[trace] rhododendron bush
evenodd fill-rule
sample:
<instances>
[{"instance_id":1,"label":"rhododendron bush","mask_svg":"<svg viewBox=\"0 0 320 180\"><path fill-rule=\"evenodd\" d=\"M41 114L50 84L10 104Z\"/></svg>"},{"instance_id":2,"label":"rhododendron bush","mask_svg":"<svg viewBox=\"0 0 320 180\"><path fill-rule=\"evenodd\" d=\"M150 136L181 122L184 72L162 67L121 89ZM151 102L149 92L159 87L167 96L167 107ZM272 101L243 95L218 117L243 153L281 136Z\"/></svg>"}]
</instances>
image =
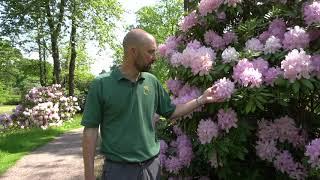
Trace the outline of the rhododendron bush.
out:
<instances>
[{"instance_id":1,"label":"rhododendron bush","mask_svg":"<svg viewBox=\"0 0 320 180\"><path fill-rule=\"evenodd\" d=\"M170 74L171 78L166 82L174 104L182 104L201 95L204 90L212 86L216 89L215 98L223 101L200 107L193 112L173 122L167 121L158 121L159 135L161 139L160 159L164 175L171 179L315 179L320 178L320 140L319 136L320 118L320 1L282 0L203 0L199 1L189 1L192 10L179 23L180 31L168 38L164 44L159 45L159 54L165 58L170 66Z\"/></svg>"},{"instance_id":2,"label":"rhododendron bush","mask_svg":"<svg viewBox=\"0 0 320 180\"><path fill-rule=\"evenodd\" d=\"M45 129L51 126L57 126L62 125L63 122L67 120L71 120L75 113L80 110L76 97L66 97L64 94L64 89L58 84L54 84L51 86L45 87L33 88L26 94L24 99L21 104L14 109L12 114L4 114L0 115L0 129L17 128L39 127Z\"/></svg>"}]
</instances>

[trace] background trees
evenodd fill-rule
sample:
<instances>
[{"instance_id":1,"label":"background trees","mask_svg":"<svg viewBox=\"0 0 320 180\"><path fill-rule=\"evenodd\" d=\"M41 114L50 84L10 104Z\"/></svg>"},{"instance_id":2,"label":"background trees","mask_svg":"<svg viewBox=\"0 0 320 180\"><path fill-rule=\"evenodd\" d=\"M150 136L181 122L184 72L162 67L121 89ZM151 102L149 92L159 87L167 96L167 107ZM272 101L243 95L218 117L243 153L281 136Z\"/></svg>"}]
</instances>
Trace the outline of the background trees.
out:
<instances>
[{"instance_id":1,"label":"background trees","mask_svg":"<svg viewBox=\"0 0 320 180\"><path fill-rule=\"evenodd\" d=\"M136 27L141 28L152 34L156 38L158 45L164 42L168 36L175 34L178 29L178 23L182 18L184 14L183 5L183 0L160 0L156 5L152 6L147 6L140 9L136 12L137 18L137 25L129 25L128 29ZM164 84L168 77L168 68L166 64L159 55L158 59L153 66L151 72ZM119 45L116 52L117 54L121 54L121 46ZM122 57L117 57L116 63L119 64Z\"/></svg>"},{"instance_id":2,"label":"background trees","mask_svg":"<svg viewBox=\"0 0 320 180\"><path fill-rule=\"evenodd\" d=\"M1 29L0 36L7 38L6 42L10 43L12 47L17 46L21 49L27 52L38 51L38 61L35 61L37 65L32 68L33 72L37 72L39 83L43 86L53 83L60 83L68 89L70 95L74 95L76 86L74 84L75 81L80 82L80 75L86 74L83 79L90 80L94 76L90 76L89 68L91 61L88 57L86 49L86 44L93 40L98 42L102 49L106 43L115 44L114 28L116 27L116 22L120 20L123 10L119 2L115 0L90 0L86 1L76 0L59 0L61 1L49 0L43 1L39 0L23 1L9 0L7 1L0 1L1 13L0 19ZM20 52L13 55L9 55L11 60L5 59L1 61L9 66L13 59L18 62L22 57ZM8 77L11 71L7 69L3 73ZM48 62L53 60L53 70ZM49 71L53 75L48 76Z\"/></svg>"}]
</instances>

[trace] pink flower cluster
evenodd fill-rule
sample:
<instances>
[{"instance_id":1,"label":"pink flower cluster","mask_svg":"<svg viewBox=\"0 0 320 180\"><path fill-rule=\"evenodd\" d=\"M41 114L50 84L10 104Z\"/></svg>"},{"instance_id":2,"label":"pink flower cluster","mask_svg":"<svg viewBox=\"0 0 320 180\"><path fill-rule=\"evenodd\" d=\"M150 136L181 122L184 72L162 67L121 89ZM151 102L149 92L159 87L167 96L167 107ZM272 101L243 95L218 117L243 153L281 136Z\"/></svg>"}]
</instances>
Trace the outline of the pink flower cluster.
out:
<instances>
[{"instance_id":1,"label":"pink flower cluster","mask_svg":"<svg viewBox=\"0 0 320 180\"><path fill-rule=\"evenodd\" d=\"M189 102L189 101L198 97L201 95L201 92L197 87L191 86L188 84L184 84L179 91L178 95L174 100L173 98L173 103L177 105L178 104L183 104Z\"/></svg>"},{"instance_id":2,"label":"pink flower cluster","mask_svg":"<svg viewBox=\"0 0 320 180\"><path fill-rule=\"evenodd\" d=\"M304 19L306 23L307 24L309 25L313 23L320 23L320 1L314 1L311 3L307 3L304 7L303 9Z\"/></svg>"},{"instance_id":3,"label":"pink flower cluster","mask_svg":"<svg viewBox=\"0 0 320 180\"><path fill-rule=\"evenodd\" d=\"M163 57L169 58L174 52L176 52L179 40L180 39L173 36L169 36L166 40L164 44L160 44L158 48L158 50L159 54Z\"/></svg>"},{"instance_id":4,"label":"pink flower cluster","mask_svg":"<svg viewBox=\"0 0 320 180\"><path fill-rule=\"evenodd\" d=\"M176 79L174 79L170 78L170 79L166 81L166 84L167 86L174 96L179 96L179 92L182 88L184 83L183 82L183 81Z\"/></svg>"},{"instance_id":5,"label":"pink flower cluster","mask_svg":"<svg viewBox=\"0 0 320 180\"><path fill-rule=\"evenodd\" d=\"M284 34L283 47L289 50L300 48L305 48L309 46L310 39L309 35L302 27L296 26L294 28L290 28L289 31L288 31Z\"/></svg>"},{"instance_id":6,"label":"pink flower cluster","mask_svg":"<svg viewBox=\"0 0 320 180\"><path fill-rule=\"evenodd\" d=\"M218 35L217 33L211 30L208 30L204 35L204 39L206 44L210 45L212 47L217 50L222 49L223 49L227 46L233 42L237 41L237 37L235 33L231 32L227 32L223 34L223 36Z\"/></svg>"},{"instance_id":7,"label":"pink flower cluster","mask_svg":"<svg viewBox=\"0 0 320 180\"><path fill-rule=\"evenodd\" d=\"M265 31L259 36L259 40L263 43L265 43L269 37L273 36L279 39L282 41L284 37L284 33L286 32L286 23L281 19L274 19L270 24L267 31Z\"/></svg>"},{"instance_id":8,"label":"pink flower cluster","mask_svg":"<svg viewBox=\"0 0 320 180\"><path fill-rule=\"evenodd\" d=\"M267 85L274 86L274 82L276 78L277 79L280 75L284 74L283 73L279 67L272 67L270 68L265 72L264 76L264 80Z\"/></svg>"},{"instance_id":9,"label":"pink flower cluster","mask_svg":"<svg viewBox=\"0 0 320 180\"><path fill-rule=\"evenodd\" d=\"M51 102L46 102L44 103L40 103L35 106L31 109L26 108L23 114L26 118L27 119L29 119L31 124L41 128L44 129L48 128L48 126L53 125L62 125L63 120L60 120L60 117L58 113L59 111L59 105L58 103L54 104Z\"/></svg>"},{"instance_id":10,"label":"pink flower cluster","mask_svg":"<svg viewBox=\"0 0 320 180\"><path fill-rule=\"evenodd\" d=\"M267 54L271 54L276 52L280 50L281 47L282 49L282 43L281 45L280 39L272 35L272 36L269 37L266 42L264 46L264 53Z\"/></svg>"},{"instance_id":11,"label":"pink flower cluster","mask_svg":"<svg viewBox=\"0 0 320 180\"><path fill-rule=\"evenodd\" d=\"M189 167L192 159L193 157L192 145L191 141L186 134L184 134L180 128L176 126L174 128L174 133L176 134L177 138L176 140L171 142L169 147L165 142L166 141L160 141L160 158L161 166L165 167L166 170L171 173L178 174L180 170L184 167Z\"/></svg>"},{"instance_id":12,"label":"pink flower cluster","mask_svg":"<svg viewBox=\"0 0 320 180\"><path fill-rule=\"evenodd\" d=\"M2 129L6 129L13 125L12 116L6 113L2 114L0 114L0 132Z\"/></svg>"},{"instance_id":13,"label":"pink flower cluster","mask_svg":"<svg viewBox=\"0 0 320 180\"><path fill-rule=\"evenodd\" d=\"M252 38L248 40L245 44L246 47L244 48L247 50L255 52L258 52L263 50L263 44L260 42L261 41L255 38Z\"/></svg>"},{"instance_id":14,"label":"pink flower cluster","mask_svg":"<svg viewBox=\"0 0 320 180\"><path fill-rule=\"evenodd\" d=\"M237 65L233 68L233 73L232 78L237 82L246 87L250 85L250 87L260 87L264 81L268 85L274 86L273 85L274 81L281 75L282 75L282 71L277 67L269 67L269 66L268 62L261 58L258 58L252 61L248 61L247 59L243 59L239 61Z\"/></svg>"},{"instance_id":15,"label":"pink flower cluster","mask_svg":"<svg viewBox=\"0 0 320 180\"><path fill-rule=\"evenodd\" d=\"M320 139L318 138L313 140L312 139L311 143L310 143L306 146L306 150L305 155L309 157L308 162L309 163L310 163L312 168L316 168L319 169L320 167Z\"/></svg>"},{"instance_id":16,"label":"pink flower cluster","mask_svg":"<svg viewBox=\"0 0 320 180\"><path fill-rule=\"evenodd\" d=\"M229 47L224 50L221 55L222 59L222 62L225 63L229 63L234 61L238 61L239 55L240 55L236 50L235 48L229 46Z\"/></svg>"},{"instance_id":17,"label":"pink flower cluster","mask_svg":"<svg viewBox=\"0 0 320 180\"><path fill-rule=\"evenodd\" d=\"M300 51L296 49L294 49L286 55L285 60L284 59L281 63L281 69L285 70L284 71L284 78L288 79L292 82L296 80L297 79L301 79L301 77L309 79L310 78L310 74L312 71L311 56L306 54L306 52L302 49L300 49Z\"/></svg>"},{"instance_id":18,"label":"pink flower cluster","mask_svg":"<svg viewBox=\"0 0 320 180\"><path fill-rule=\"evenodd\" d=\"M61 85L56 84L46 87L32 88L29 92L25 97L24 105L18 105L10 117L14 124L21 128L23 128L31 126L40 127L43 129L45 129L50 126L55 126L62 125L63 121L71 119L80 108L77 101L78 101L76 97L65 97Z\"/></svg>"},{"instance_id":19,"label":"pink flower cluster","mask_svg":"<svg viewBox=\"0 0 320 180\"><path fill-rule=\"evenodd\" d=\"M214 83L213 87L215 88L215 93L213 97L214 99L218 99L224 101L231 98L231 96L235 91L235 87L234 83L225 77L221 79L220 79Z\"/></svg>"},{"instance_id":20,"label":"pink flower cluster","mask_svg":"<svg viewBox=\"0 0 320 180\"><path fill-rule=\"evenodd\" d=\"M275 119L274 122L269 121L265 120L261 120L258 124L259 128L258 135L259 139L265 141L280 140L278 141L282 143L286 141L287 141L292 144L293 144L294 147L302 147L305 145L306 137L302 134L300 133L300 129L296 127L295 128L295 123L293 119L287 116L277 119Z\"/></svg>"},{"instance_id":21,"label":"pink flower cluster","mask_svg":"<svg viewBox=\"0 0 320 180\"><path fill-rule=\"evenodd\" d=\"M37 104L38 103L49 102L49 101L54 103L58 102L61 97L63 97L63 93L62 90L61 85L57 84L52 84L54 85L46 87L42 87L36 88L37 87L32 88L29 92L25 97L25 99L31 103Z\"/></svg>"},{"instance_id":22,"label":"pink flower cluster","mask_svg":"<svg viewBox=\"0 0 320 180\"><path fill-rule=\"evenodd\" d=\"M307 175L307 171L304 166L300 163L294 161L294 159L290 153L288 151L284 150L282 152L278 152L280 153L275 157L275 159L273 163L275 168L282 172L283 173L287 173L291 179L305 179Z\"/></svg>"},{"instance_id":23,"label":"pink flower cluster","mask_svg":"<svg viewBox=\"0 0 320 180\"><path fill-rule=\"evenodd\" d=\"M264 60L264 59L259 57L259 58L253 60L252 63L254 68L258 70L261 74L265 74L268 70L269 69L269 65L268 61Z\"/></svg>"},{"instance_id":24,"label":"pink flower cluster","mask_svg":"<svg viewBox=\"0 0 320 180\"><path fill-rule=\"evenodd\" d=\"M210 118L203 120L203 119L199 122L197 130L197 134L202 145L203 144L210 143L212 139L217 137L218 135L218 128L217 124L213 122L211 118Z\"/></svg>"},{"instance_id":25,"label":"pink flower cluster","mask_svg":"<svg viewBox=\"0 0 320 180\"><path fill-rule=\"evenodd\" d=\"M201 0L199 6L199 11L202 16L206 16L209 13L211 13L220 7L220 6L223 2L225 0Z\"/></svg>"},{"instance_id":26,"label":"pink flower cluster","mask_svg":"<svg viewBox=\"0 0 320 180\"><path fill-rule=\"evenodd\" d=\"M284 150L279 150L276 146L278 141L282 143L286 141L290 143L297 148L303 148L306 142L306 135L300 132L300 129L295 127L295 123L293 119L292 119L287 116L274 120L274 122L268 121L263 119L258 122L258 130L257 135L259 139L256 146L256 152L259 157L263 160L267 160L269 162L273 162L275 168L284 173L287 173L291 178L296 179L303 179L307 176L306 170L301 163L295 162L292 156L288 151Z\"/></svg>"},{"instance_id":27,"label":"pink flower cluster","mask_svg":"<svg viewBox=\"0 0 320 180\"><path fill-rule=\"evenodd\" d=\"M218 123L214 122L211 118L203 119L201 119L198 125L197 132L198 137L201 144L206 144L211 142L213 138L217 138L219 134L219 131L226 131L226 133L229 133L229 131L232 127L237 128L237 126L236 122L238 121L236 112L232 109L230 108L226 110L221 109L219 110L217 115L218 119Z\"/></svg>"},{"instance_id":28,"label":"pink flower cluster","mask_svg":"<svg viewBox=\"0 0 320 180\"><path fill-rule=\"evenodd\" d=\"M238 121L236 112L233 109L229 108L226 110L220 109L218 112L217 117L218 115L218 125L219 129L226 131L228 133L229 131L232 127L237 128L237 121Z\"/></svg>"},{"instance_id":29,"label":"pink flower cluster","mask_svg":"<svg viewBox=\"0 0 320 180\"><path fill-rule=\"evenodd\" d=\"M242 59L244 60L240 60L237 65L233 68L233 74L232 76L235 81L246 87L250 85L250 87L260 87L263 81L262 80L262 76L261 72L258 71L260 70L255 69L253 64L246 59Z\"/></svg>"},{"instance_id":30,"label":"pink flower cluster","mask_svg":"<svg viewBox=\"0 0 320 180\"><path fill-rule=\"evenodd\" d=\"M288 50L290 50L298 48L305 48L309 46L309 44L313 37L313 34L312 36L307 33L304 28L297 26L293 28L289 28L289 29L286 33L286 24L283 20L279 19L274 19L270 24L268 30L259 35L259 42L257 39L253 38L249 40L246 44L246 49L252 50L255 51L260 51L264 50L265 54L269 53L273 53L277 51L282 47ZM264 48L262 43L265 43Z\"/></svg>"},{"instance_id":31,"label":"pink flower cluster","mask_svg":"<svg viewBox=\"0 0 320 180\"><path fill-rule=\"evenodd\" d=\"M215 58L216 60L216 55L214 51L210 48L207 48L203 46L199 47L196 45L198 45L197 41L193 41L188 44L186 49L181 53L177 52L172 55L170 60L171 64L173 67L177 67L180 65L184 66L186 68L191 68L192 73L195 75L199 74L201 76L208 74L212 68Z\"/></svg>"},{"instance_id":32,"label":"pink flower cluster","mask_svg":"<svg viewBox=\"0 0 320 180\"><path fill-rule=\"evenodd\" d=\"M68 97L61 97L59 101L59 113L61 118L64 119L69 119L74 116L76 112L80 110L80 107L78 105L78 99L76 97L72 97L70 96Z\"/></svg>"},{"instance_id":33,"label":"pink flower cluster","mask_svg":"<svg viewBox=\"0 0 320 180\"><path fill-rule=\"evenodd\" d=\"M184 32L186 32L191 28L196 25L198 21L198 17L197 16L196 11L192 11L189 15L185 16L179 23L179 25L180 29Z\"/></svg>"}]
</instances>

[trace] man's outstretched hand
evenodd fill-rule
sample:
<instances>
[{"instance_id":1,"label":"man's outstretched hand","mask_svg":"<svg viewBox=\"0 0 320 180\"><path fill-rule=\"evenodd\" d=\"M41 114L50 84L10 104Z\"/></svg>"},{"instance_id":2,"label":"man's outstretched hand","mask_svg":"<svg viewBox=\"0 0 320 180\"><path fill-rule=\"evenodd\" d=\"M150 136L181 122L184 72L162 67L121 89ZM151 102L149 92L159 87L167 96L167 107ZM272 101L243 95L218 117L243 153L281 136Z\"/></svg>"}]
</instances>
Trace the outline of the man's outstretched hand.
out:
<instances>
[{"instance_id":1,"label":"man's outstretched hand","mask_svg":"<svg viewBox=\"0 0 320 180\"><path fill-rule=\"evenodd\" d=\"M216 87L214 86L212 87L211 87L204 91L204 92L197 100L199 104L203 105L209 103L217 102L221 102L224 100L216 97L218 96L215 96L216 91Z\"/></svg>"}]
</instances>

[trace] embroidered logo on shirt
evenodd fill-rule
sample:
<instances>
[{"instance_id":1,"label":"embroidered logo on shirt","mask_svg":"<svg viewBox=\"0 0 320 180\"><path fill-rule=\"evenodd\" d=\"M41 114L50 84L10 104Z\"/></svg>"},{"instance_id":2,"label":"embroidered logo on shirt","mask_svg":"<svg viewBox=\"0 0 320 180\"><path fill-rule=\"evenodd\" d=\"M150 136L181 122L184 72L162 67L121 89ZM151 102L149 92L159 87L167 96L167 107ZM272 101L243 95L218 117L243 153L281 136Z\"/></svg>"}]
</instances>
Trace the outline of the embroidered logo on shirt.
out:
<instances>
[{"instance_id":1,"label":"embroidered logo on shirt","mask_svg":"<svg viewBox=\"0 0 320 180\"><path fill-rule=\"evenodd\" d=\"M149 86L146 85L142 88L144 88L144 94L147 95L151 92L150 91Z\"/></svg>"}]
</instances>

